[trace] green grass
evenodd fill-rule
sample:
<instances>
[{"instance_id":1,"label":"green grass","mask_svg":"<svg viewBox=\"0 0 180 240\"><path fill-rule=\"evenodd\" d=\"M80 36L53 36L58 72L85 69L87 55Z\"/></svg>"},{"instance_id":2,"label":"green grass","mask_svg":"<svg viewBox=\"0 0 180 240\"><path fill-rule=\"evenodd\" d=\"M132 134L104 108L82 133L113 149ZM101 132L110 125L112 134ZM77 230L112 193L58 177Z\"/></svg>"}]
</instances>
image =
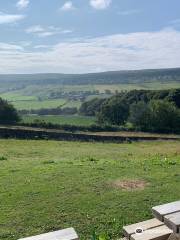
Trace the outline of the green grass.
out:
<instances>
[{"instance_id":1,"label":"green grass","mask_svg":"<svg viewBox=\"0 0 180 240\"><path fill-rule=\"evenodd\" d=\"M31 123L35 121L36 120L42 120L48 123L59 124L61 125L66 124L80 126L89 126L93 124L95 124L95 120L97 120L93 117L79 116L74 115L66 116L47 116L29 115L25 115L22 117L22 121L25 123Z\"/></svg>"},{"instance_id":2,"label":"green grass","mask_svg":"<svg viewBox=\"0 0 180 240\"><path fill-rule=\"evenodd\" d=\"M174 201L180 199L180 193L179 189L180 181L180 153L179 142L142 142L130 144L114 144L92 143L68 142L46 141L0 140L0 155L2 159L7 159L0 162L0 226L0 239L7 240L16 240L22 237L29 236L73 226L84 240L88 239L94 228L99 232L108 232L114 239L121 234L122 225L140 221L151 218L151 207L158 204ZM149 184L143 191L126 191L112 187L111 182L118 180L137 179L146 180Z\"/></svg>"},{"instance_id":3,"label":"green grass","mask_svg":"<svg viewBox=\"0 0 180 240\"><path fill-rule=\"evenodd\" d=\"M26 109L27 110L45 108L54 108L64 105L64 107L75 107L79 108L81 104L81 102L79 101L67 101L67 99L52 99L54 100L42 99L40 102L38 99L38 94L37 96L35 95L30 96L28 95L23 95L25 94L18 91L14 91L16 92L11 92L5 93L0 95L1 98L5 99L14 105L18 110L22 110Z\"/></svg>"},{"instance_id":4,"label":"green grass","mask_svg":"<svg viewBox=\"0 0 180 240\"><path fill-rule=\"evenodd\" d=\"M54 100L44 100L40 101L36 100L30 101L11 101L11 102L15 107L15 108L19 110L23 110L26 109L26 110L46 108L56 108L63 105L63 107L75 107L79 108L80 104L81 104L80 101L71 101L66 104L64 104L68 101L65 99L56 99Z\"/></svg>"},{"instance_id":5,"label":"green grass","mask_svg":"<svg viewBox=\"0 0 180 240\"><path fill-rule=\"evenodd\" d=\"M9 101L15 102L18 101L37 101L37 97L35 96L28 96L18 93L20 92L13 91L15 92L11 91L13 92L8 92L0 95L0 97Z\"/></svg>"}]
</instances>

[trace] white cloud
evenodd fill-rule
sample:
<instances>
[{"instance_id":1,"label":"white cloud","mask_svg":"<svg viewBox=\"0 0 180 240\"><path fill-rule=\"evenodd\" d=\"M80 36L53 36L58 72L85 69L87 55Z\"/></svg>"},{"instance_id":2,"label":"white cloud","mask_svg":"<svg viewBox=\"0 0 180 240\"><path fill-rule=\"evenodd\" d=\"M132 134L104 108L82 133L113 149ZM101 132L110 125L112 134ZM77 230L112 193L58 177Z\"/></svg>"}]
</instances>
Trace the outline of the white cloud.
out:
<instances>
[{"instance_id":1,"label":"white cloud","mask_svg":"<svg viewBox=\"0 0 180 240\"><path fill-rule=\"evenodd\" d=\"M61 8L60 9L60 10L65 11L70 11L75 9L75 7L73 5L72 1L68 1L66 2L65 2Z\"/></svg>"},{"instance_id":2,"label":"white cloud","mask_svg":"<svg viewBox=\"0 0 180 240\"><path fill-rule=\"evenodd\" d=\"M22 9L27 8L30 2L29 0L19 0L16 5L19 9Z\"/></svg>"},{"instance_id":3,"label":"white cloud","mask_svg":"<svg viewBox=\"0 0 180 240\"><path fill-rule=\"evenodd\" d=\"M58 34L65 34L70 33L73 31L71 30L63 30L60 28L59 28L52 26L44 27L40 25L34 25L36 26L32 26L26 29L26 33L38 35L36 36L41 37L47 37L52 36Z\"/></svg>"},{"instance_id":4,"label":"white cloud","mask_svg":"<svg viewBox=\"0 0 180 240\"><path fill-rule=\"evenodd\" d=\"M4 24L15 23L25 18L25 16L23 15L9 14L5 14L0 12L0 24Z\"/></svg>"},{"instance_id":5,"label":"white cloud","mask_svg":"<svg viewBox=\"0 0 180 240\"><path fill-rule=\"evenodd\" d=\"M43 27L39 25L34 25L36 26L32 26L26 29L26 32L29 33L37 33L44 32L44 28Z\"/></svg>"},{"instance_id":6,"label":"white cloud","mask_svg":"<svg viewBox=\"0 0 180 240\"><path fill-rule=\"evenodd\" d=\"M49 48L50 50L51 46L50 45L46 45L42 44L43 45L38 45L34 46L34 49L45 49Z\"/></svg>"},{"instance_id":7,"label":"white cloud","mask_svg":"<svg viewBox=\"0 0 180 240\"><path fill-rule=\"evenodd\" d=\"M139 9L130 9L132 10L122 11L118 12L119 15L123 15L124 16L136 14L140 13L142 11Z\"/></svg>"},{"instance_id":8,"label":"white cloud","mask_svg":"<svg viewBox=\"0 0 180 240\"><path fill-rule=\"evenodd\" d=\"M9 50L12 51L18 50L22 51L23 49L23 47L18 45L13 44L9 44L0 42L0 51L5 51Z\"/></svg>"},{"instance_id":9,"label":"white cloud","mask_svg":"<svg viewBox=\"0 0 180 240\"><path fill-rule=\"evenodd\" d=\"M113 0L90 0L90 5L94 8L100 10L105 9L109 7L112 1Z\"/></svg>"},{"instance_id":10,"label":"white cloud","mask_svg":"<svg viewBox=\"0 0 180 240\"><path fill-rule=\"evenodd\" d=\"M22 49L15 46L13 51L7 47L6 51L0 49L0 73L20 73L49 72L80 73L89 72L131 69L165 68L172 67L180 67L180 49L179 45L180 41L180 32L172 29L163 29L162 31L154 32L143 32L124 34L119 34L102 37L79 40L80 41L62 42L53 46L41 46L34 49L33 47L31 51L20 50Z\"/></svg>"}]
</instances>

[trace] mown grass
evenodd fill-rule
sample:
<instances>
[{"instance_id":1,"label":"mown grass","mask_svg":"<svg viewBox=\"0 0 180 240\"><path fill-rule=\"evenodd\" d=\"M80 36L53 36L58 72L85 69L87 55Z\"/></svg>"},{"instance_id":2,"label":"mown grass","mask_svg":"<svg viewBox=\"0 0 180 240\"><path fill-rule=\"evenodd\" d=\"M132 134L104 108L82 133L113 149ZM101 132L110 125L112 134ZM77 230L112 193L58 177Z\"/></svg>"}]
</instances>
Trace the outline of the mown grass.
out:
<instances>
[{"instance_id":1,"label":"mown grass","mask_svg":"<svg viewBox=\"0 0 180 240\"><path fill-rule=\"evenodd\" d=\"M89 126L93 124L95 124L96 119L94 118L96 117L90 117L74 115L70 115L64 116L66 115L58 116L52 116L54 115L47 116L29 115L26 115L22 116L22 122L25 123L33 123L33 122L38 120L47 122L48 123L63 125L65 124L79 126Z\"/></svg>"},{"instance_id":2,"label":"mown grass","mask_svg":"<svg viewBox=\"0 0 180 240\"><path fill-rule=\"evenodd\" d=\"M180 153L179 142L142 142L130 144L114 144L92 143L40 141L0 140L0 155L7 160L0 162L0 239L7 240L16 240L21 237L29 236L64 228L71 226L75 227L82 240L90 239L90 236L94 229L99 233L108 233L114 239L121 235L121 230L123 225L140 221L151 218L151 207L158 204L174 201L180 199ZM126 180L129 179L138 179L146 181L150 184L142 191L125 191L121 189L113 188L110 183L117 180Z\"/></svg>"}]
</instances>

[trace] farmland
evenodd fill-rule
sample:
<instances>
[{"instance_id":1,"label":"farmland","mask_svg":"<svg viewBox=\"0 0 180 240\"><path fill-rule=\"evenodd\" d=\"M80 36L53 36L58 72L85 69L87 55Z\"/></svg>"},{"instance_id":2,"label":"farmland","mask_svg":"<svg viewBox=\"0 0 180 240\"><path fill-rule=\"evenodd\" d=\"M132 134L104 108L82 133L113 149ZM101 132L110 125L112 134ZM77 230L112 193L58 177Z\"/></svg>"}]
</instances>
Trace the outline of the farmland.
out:
<instances>
[{"instance_id":1,"label":"farmland","mask_svg":"<svg viewBox=\"0 0 180 240\"><path fill-rule=\"evenodd\" d=\"M70 125L83 126L89 126L93 124L95 124L96 120L95 117L77 116L79 115L55 116L47 115L47 116L29 115L24 115L22 118L22 122L25 123L32 123L38 120L41 121L43 121L47 123L57 124L61 125L66 124Z\"/></svg>"},{"instance_id":2,"label":"farmland","mask_svg":"<svg viewBox=\"0 0 180 240\"><path fill-rule=\"evenodd\" d=\"M49 141L2 140L0 140L0 166L1 164L0 185L0 222L1 226L0 231L0 238L6 240L17 240L18 238L37 234L71 226L75 227L83 240L87 239L95 228L99 233L108 232L113 239L117 239L121 234L122 225L129 223L137 222L151 217L150 212L151 207L158 204L178 200L180 196L179 186L180 182L180 155L179 142L174 141L142 142L129 144L65 142ZM138 180L145 183L144 189L123 189L119 183Z\"/></svg>"},{"instance_id":3,"label":"farmland","mask_svg":"<svg viewBox=\"0 0 180 240\"><path fill-rule=\"evenodd\" d=\"M81 104L80 98L81 100L82 96L84 100L88 100L96 97L100 98L104 98L112 95L117 91L121 92L126 90L129 91L135 89L139 90L140 89L144 89L149 90L154 89L158 90L176 88L180 87L180 82L168 82L164 83L158 82L154 83L148 82L150 83L122 84L105 84L83 85L54 85L52 84L47 86L45 85L29 85L19 90L11 90L7 89L2 93L0 95L2 98L7 100L13 104L19 111L24 109L28 110L32 109L49 108L55 108L63 105L65 107L75 107L79 108ZM64 95L56 96L54 99L50 97L52 93L64 93ZM106 95L106 90L110 92Z\"/></svg>"}]
</instances>

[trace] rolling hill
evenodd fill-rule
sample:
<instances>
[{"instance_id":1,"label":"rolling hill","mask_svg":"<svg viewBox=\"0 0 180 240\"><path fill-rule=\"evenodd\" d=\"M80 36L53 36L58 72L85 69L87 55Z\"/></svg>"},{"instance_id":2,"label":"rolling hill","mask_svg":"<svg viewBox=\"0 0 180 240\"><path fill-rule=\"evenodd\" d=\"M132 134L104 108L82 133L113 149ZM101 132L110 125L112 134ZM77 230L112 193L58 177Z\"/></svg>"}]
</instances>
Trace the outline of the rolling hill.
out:
<instances>
[{"instance_id":1,"label":"rolling hill","mask_svg":"<svg viewBox=\"0 0 180 240\"><path fill-rule=\"evenodd\" d=\"M161 69L147 70L125 71L117 71L96 73L78 74L56 74L52 73L42 74L26 74L0 75L0 97L5 99L14 104L17 109L33 109L57 107L67 102L66 107L79 107L82 101L91 99L96 97L101 98L111 96L117 91L131 90L135 89L156 90L176 88L180 88L180 68L176 68L174 69Z\"/></svg>"},{"instance_id":2,"label":"rolling hill","mask_svg":"<svg viewBox=\"0 0 180 240\"><path fill-rule=\"evenodd\" d=\"M19 85L21 84L25 85L34 84L42 85L40 84L55 84L72 85L77 84L81 85L94 84L130 84L150 82L157 82L157 81L166 83L167 82L176 82L176 81L180 82L180 68L176 68L174 69L166 69L144 70L120 71L104 72L98 73L76 74L55 74L51 73L43 74L24 74L0 75L0 88L2 84L13 84L15 83Z\"/></svg>"}]
</instances>

